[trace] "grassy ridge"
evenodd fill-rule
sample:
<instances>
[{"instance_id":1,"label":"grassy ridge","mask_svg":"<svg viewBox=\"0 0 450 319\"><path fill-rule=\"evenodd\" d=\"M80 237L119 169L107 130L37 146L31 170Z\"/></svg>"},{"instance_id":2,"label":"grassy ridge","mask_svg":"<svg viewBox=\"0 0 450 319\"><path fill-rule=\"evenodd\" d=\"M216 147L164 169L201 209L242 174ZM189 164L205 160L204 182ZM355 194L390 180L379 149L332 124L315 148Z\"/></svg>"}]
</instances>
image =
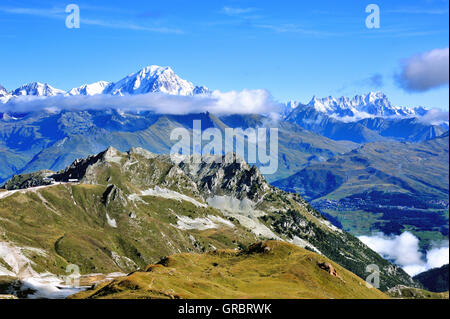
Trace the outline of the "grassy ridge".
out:
<instances>
[{"instance_id":1,"label":"grassy ridge","mask_svg":"<svg viewBox=\"0 0 450 319\"><path fill-rule=\"evenodd\" d=\"M368 288L363 280L327 258L320 255L288 243L276 241L268 241L253 245L242 251L222 250L201 254L191 254L187 253L174 255L163 259L159 264L147 266L144 270L135 272L129 275L98 286L94 289L82 292L71 297L75 299L82 298L189 298L234 298L343 298L380 299L389 298L380 291L374 288ZM317 265L326 261L336 269L337 277Z\"/></svg>"}]
</instances>

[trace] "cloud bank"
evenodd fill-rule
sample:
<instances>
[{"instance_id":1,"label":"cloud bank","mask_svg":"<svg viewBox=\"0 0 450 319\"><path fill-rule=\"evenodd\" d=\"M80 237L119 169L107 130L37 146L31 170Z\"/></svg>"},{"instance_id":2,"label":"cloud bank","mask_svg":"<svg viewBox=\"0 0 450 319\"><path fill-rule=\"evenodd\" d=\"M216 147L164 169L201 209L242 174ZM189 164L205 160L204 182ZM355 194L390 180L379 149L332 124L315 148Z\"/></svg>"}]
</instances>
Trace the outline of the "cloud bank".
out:
<instances>
[{"instance_id":1,"label":"cloud bank","mask_svg":"<svg viewBox=\"0 0 450 319\"><path fill-rule=\"evenodd\" d=\"M436 125L440 125L444 123L449 123L449 113L450 112L439 109L430 109L424 116L417 118L422 122L428 124Z\"/></svg>"},{"instance_id":2,"label":"cloud bank","mask_svg":"<svg viewBox=\"0 0 450 319\"><path fill-rule=\"evenodd\" d=\"M388 260L390 260L404 269L409 275L413 276L421 272L444 265L449 263L449 241L436 244L423 256L419 249L419 239L409 232L405 232L397 236L387 236L381 233L376 234L372 236L363 236L357 237L365 244Z\"/></svg>"},{"instance_id":3,"label":"cloud bank","mask_svg":"<svg viewBox=\"0 0 450 319\"><path fill-rule=\"evenodd\" d=\"M442 49L435 49L412 57L404 61L402 64L400 73L395 76L398 85L405 90L409 92L422 92L445 85L449 83L449 48Z\"/></svg>"},{"instance_id":4,"label":"cloud bank","mask_svg":"<svg viewBox=\"0 0 450 319\"><path fill-rule=\"evenodd\" d=\"M7 103L0 106L0 112L31 112L45 110L90 110L115 109L123 111L151 111L161 114L181 114L210 112L216 114L268 114L281 111L282 105L276 102L267 90L243 90L226 92L214 91L209 95L187 96L168 95L161 93L152 93L135 95L117 96L110 95L78 96L67 96L61 95L48 97L22 96L12 99Z\"/></svg>"}]
</instances>

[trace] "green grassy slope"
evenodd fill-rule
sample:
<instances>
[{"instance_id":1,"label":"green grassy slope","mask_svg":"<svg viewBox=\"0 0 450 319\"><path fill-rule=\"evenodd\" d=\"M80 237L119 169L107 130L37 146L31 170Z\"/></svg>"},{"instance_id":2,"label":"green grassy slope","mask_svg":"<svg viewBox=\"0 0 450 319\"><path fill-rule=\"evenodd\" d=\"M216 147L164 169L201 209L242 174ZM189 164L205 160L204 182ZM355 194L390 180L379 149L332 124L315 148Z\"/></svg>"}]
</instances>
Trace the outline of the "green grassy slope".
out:
<instances>
[{"instance_id":1,"label":"green grassy slope","mask_svg":"<svg viewBox=\"0 0 450 319\"><path fill-rule=\"evenodd\" d=\"M12 242L19 247L31 247L44 249L45 255L31 251L27 254L34 263L33 268L39 272L49 271L56 274L64 274L67 264L78 264L82 273L130 271L147 264L159 260L162 256L179 252L209 250L211 246L219 248L232 248L254 241L256 237L247 230L237 224L233 228L225 226L216 229L198 230L182 230L172 226L177 224L177 216L183 216L199 218L206 216L219 216L226 219L220 212L212 208L198 207L188 202L147 196L136 202L113 200L106 205L101 201L107 189L107 185L90 185L86 184L76 185L65 184L53 186L35 191L18 192L0 201L0 241ZM108 217L115 220L117 228L112 227L108 222Z\"/></svg>"},{"instance_id":2,"label":"green grassy slope","mask_svg":"<svg viewBox=\"0 0 450 319\"><path fill-rule=\"evenodd\" d=\"M228 155L223 158L223 163L190 163L190 159L179 164L174 164L167 155L155 155L141 149L134 149L125 154L111 148L106 151L76 162L53 177L64 182L70 178L80 179L80 184L65 183L36 189L17 190L13 193L0 193L0 228L3 241L9 241L20 247L29 246L45 250L45 256L30 252L38 270L48 270L55 273L62 272L67 263L79 264L83 273L95 272L128 271L156 261L162 256L181 252L213 250L217 248L235 248L262 239L279 239L296 243L301 246L319 252L363 278L367 277L366 266L372 264L378 265L381 273L381 289L385 290L398 284L413 285L412 279L401 269L392 265L353 236L334 227L297 194L286 193L269 185L259 171L244 162L228 161ZM16 178L22 185L24 178ZM214 226L203 228L203 224Z\"/></svg>"},{"instance_id":3,"label":"green grassy slope","mask_svg":"<svg viewBox=\"0 0 450 319\"><path fill-rule=\"evenodd\" d=\"M220 250L203 254L178 254L163 259L159 264L147 266L144 270L137 271L129 275L98 286L94 289L82 292L70 297L74 299L83 298L123 298L233 298L239 299L248 298L338 298L384 299L388 297L375 288L368 288L363 280L330 260L320 255L284 242L274 241L268 241L256 244L242 251ZM326 270L320 268L318 264L324 262L328 263L335 268L336 274L331 274Z\"/></svg>"}]
</instances>

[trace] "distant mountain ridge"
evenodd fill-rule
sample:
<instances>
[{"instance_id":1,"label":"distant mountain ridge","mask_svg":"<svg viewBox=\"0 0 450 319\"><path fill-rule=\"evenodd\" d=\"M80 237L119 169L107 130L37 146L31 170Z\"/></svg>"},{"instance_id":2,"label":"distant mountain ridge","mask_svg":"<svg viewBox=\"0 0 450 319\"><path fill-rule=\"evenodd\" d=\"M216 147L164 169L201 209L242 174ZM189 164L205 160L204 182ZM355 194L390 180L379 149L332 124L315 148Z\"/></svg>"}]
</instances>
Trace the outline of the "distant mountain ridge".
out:
<instances>
[{"instance_id":1,"label":"distant mountain ridge","mask_svg":"<svg viewBox=\"0 0 450 319\"><path fill-rule=\"evenodd\" d=\"M85 84L79 87L71 89L67 91L57 89L46 83L34 82L24 85L10 92L0 85L0 102L5 103L14 98L20 96L52 96L61 95L72 96L79 95L90 96L98 94L108 94L121 96L131 94L162 93L173 95L181 95L185 96L201 94L205 94L209 92L208 88L204 86L197 86L190 82L181 78L169 67L163 67L155 65L151 65L144 68L135 73L130 74L122 79L116 82L99 81L91 84Z\"/></svg>"},{"instance_id":2,"label":"distant mountain ridge","mask_svg":"<svg viewBox=\"0 0 450 319\"><path fill-rule=\"evenodd\" d=\"M391 116L387 117L371 115L366 117L358 120L346 121L333 115L329 115L311 105L307 105L294 102L290 102L285 106L290 110L284 118L284 121L295 123L306 129L334 140L346 140L358 143L377 142L383 141L390 139L419 142L436 137L448 130L448 122L435 125L427 123L421 119L422 115L412 116ZM418 110L416 114L426 114ZM398 111L394 106L391 112Z\"/></svg>"},{"instance_id":3,"label":"distant mountain ridge","mask_svg":"<svg viewBox=\"0 0 450 319\"><path fill-rule=\"evenodd\" d=\"M163 93L173 95L189 96L201 94L207 94L211 91L206 86L198 86L180 77L169 67L164 67L156 65L150 65L115 82L100 81L78 87L65 91L55 88L46 83L34 82L24 85L9 92L0 85L0 103L5 103L19 96L54 96L59 95L74 96L78 95L91 96L99 94L107 94L120 96L153 93ZM314 96L309 103L305 104L294 101L287 102L281 115L285 119L293 118L300 108L300 110L307 108L319 113L343 122L354 122L362 119L378 117L385 118L402 118L421 117L428 113L427 109L421 106L416 107L394 106L383 92L370 92L366 94L357 95L352 98L342 96L338 98L330 97L318 98Z\"/></svg>"},{"instance_id":4,"label":"distant mountain ridge","mask_svg":"<svg viewBox=\"0 0 450 319\"><path fill-rule=\"evenodd\" d=\"M421 106L413 108L402 106L394 106L383 92L370 92L362 95L357 95L352 98L342 96L338 98L332 97L318 98L314 96L306 106L313 108L316 111L346 122L358 120L370 117L397 118L402 117L420 117L426 114L428 110ZM286 104L286 108L292 112L302 103L291 101Z\"/></svg>"},{"instance_id":5,"label":"distant mountain ridge","mask_svg":"<svg viewBox=\"0 0 450 319\"><path fill-rule=\"evenodd\" d=\"M30 96L28 95L37 96L55 96L60 94L64 94L64 90L57 89L45 83L45 84L38 82L34 82L27 84L23 85L10 93L13 97L20 96Z\"/></svg>"},{"instance_id":6,"label":"distant mountain ridge","mask_svg":"<svg viewBox=\"0 0 450 319\"><path fill-rule=\"evenodd\" d=\"M77 95L83 95L90 96L105 93L103 92L113 84L111 82L103 81L99 81L91 84L86 84L81 86L77 88L74 88L68 91L67 94L72 96Z\"/></svg>"},{"instance_id":7,"label":"distant mountain ridge","mask_svg":"<svg viewBox=\"0 0 450 319\"><path fill-rule=\"evenodd\" d=\"M8 95L8 91L2 86L0 84L0 96L4 96Z\"/></svg>"},{"instance_id":8,"label":"distant mountain ridge","mask_svg":"<svg viewBox=\"0 0 450 319\"><path fill-rule=\"evenodd\" d=\"M159 115L146 112L138 114L132 113L122 113L115 110L90 111L64 111L57 113L47 113L29 114L20 118L19 114L13 119L6 113L0 119L0 148L6 151L0 154L0 184L14 174L29 172L42 169L60 169L68 165L76 158L99 152L104 148L111 145L123 151L135 146L142 147L158 154L169 153L174 141L170 141L170 132L177 127L192 129L193 120L201 120L203 129L216 127L222 130L228 127L254 127L263 125L268 119L259 115L248 116L240 115L217 117L212 114L168 115ZM303 129L294 123L280 122L278 126L279 132L279 150L280 160L278 173L268 178L272 180L289 176L309 163L325 160L333 156L347 152L356 147L355 143L344 141L333 141Z\"/></svg>"},{"instance_id":9,"label":"distant mountain ridge","mask_svg":"<svg viewBox=\"0 0 450 319\"><path fill-rule=\"evenodd\" d=\"M0 103L5 103L9 100L10 96L9 92L1 85L0 86Z\"/></svg>"}]
</instances>

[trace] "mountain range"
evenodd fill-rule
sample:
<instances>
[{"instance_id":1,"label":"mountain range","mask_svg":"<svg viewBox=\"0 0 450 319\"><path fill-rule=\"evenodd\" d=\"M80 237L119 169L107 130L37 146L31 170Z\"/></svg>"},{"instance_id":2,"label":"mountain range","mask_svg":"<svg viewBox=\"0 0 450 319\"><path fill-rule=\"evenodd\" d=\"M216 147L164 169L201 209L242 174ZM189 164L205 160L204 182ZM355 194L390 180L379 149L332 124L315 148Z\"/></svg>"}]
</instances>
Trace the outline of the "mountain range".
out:
<instances>
[{"instance_id":1,"label":"mountain range","mask_svg":"<svg viewBox=\"0 0 450 319\"><path fill-rule=\"evenodd\" d=\"M169 67L163 67L155 65L151 65L131 74L116 82L99 81L91 84L87 84L65 91L55 88L48 84L37 82L26 84L9 92L0 85L0 101L6 103L11 99L20 96L44 96L67 95L71 96L80 95L90 96L98 94L125 95L133 94L162 93L185 96L211 93L206 86L196 86L190 82L181 78ZM347 122L371 117L394 118L422 117L429 111L421 106L411 108L403 106L394 106L382 92L370 92L367 94L357 95L352 98L344 97L336 98L332 97L318 98L314 96L309 103L303 104L299 102L291 101L285 104L283 113L286 117L299 106L306 106L320 113Z\"/></svg>"},{"instance_id":2,"label":"mountain range","mask_svg":"<svg viewBox=\"0 0 450 319\"><path fill-rule=\"evenodd\" d=\"M394 140L416 142L425 140L436 137L448 131L448 121L433 124L423 120L421 116L416 117L412 116L382 117L368 117L351 121L344 121L333 114L329 115L316 109L310 105L297 104L295 108L290 113L285 116L284 121L293 122L306 129L334 140L346 140L358 143L364 143Z\"/></svg>"},{"instance_id":3,"label":"mountain range","mask_svg":"<svg viewBox=\"0 0 450 319\"><path fill-rule=\"evenodd\" d=\"M416 107L394 106L382 92L371 92L367 94L357 95L352 98L344 97L336 98L332 97L320 98L313 97L311 101L307 104L291 101L284 104L280 107L282 121L294 122L304 128L323 136L336 140L346 140L358 143L373 142L391 139L410 141L420 141L439 136L449 129L448 119L429 121L423 118L431 111L423 107ZM185 96L202 95L208 96L211 92L206 86L197 86L190 82L179 77L171 68L152 65L131 74L116 82L101 81L85 85L65 91L55 88L50 85L37 82L24 85L10 92L0 86L0 103L5 104L19 97L28 96L48 97L59 96L73 96L116 95L120 96L153 93L160 93ZM13 110L5 111L0 106L0 117L4 120L14 120L24 115Z\"/></svg>"},{"instance_id":4,"label":"mountain range","mask_svg":"<svg viewBox=\"0 0 450 319\"><path fill-rule=\"evenodd\" d=\"M412 108L395 106L391 104L386 95L381 92L370 92L367 94L361 95L357 95L351 99L347 97L334 98L334 97L319 98L313 97L312 100L306 105L313 108L317 111L336 118L344 119L373 117L402 117L421 116L425 115L427 111L425 108L421 107Z\"/></svg>"},{"instance_id":5,"label":"mountain range","mask_svg":"<svg viewBox=\"0 0 450 319\"><path fill-rule=\"evenodd\" d=\"M34 82L24 85L10 92L0 86L0 102L6 103L11 100L19 96L37 96L44 97L48 96L65 95L72 96L79 95L90 96L98 94L107 94L123 96L129 94L162 93L174 95L181 95L185 96L199 94L205 94L209 92L209 89L203 86L195 86L190 82L181 78L169 67L162 67L153 65L144 68L137 72L133 73L114 83L113 82L101 81L90 84L86 84L76 88L71 89L66 92L55 88L46 83Z\"/></svg>"},{"instance_id":6,"label":"mountain range","mask_svg":"<svg viewBox=\"0 0 450 319\"><path fill-rule=\"evenodd\" d=\"M0 140L0 184L18 195L5 197L4 191L0 195L12 208L23 202L38 206L38 211L66 209L58 200L69 201L67 192L74 194L79 216L89 215L85 208L109 197L119 198L130 192L128 184L137 182L128 176L116 183L109 183L122 174L129 174L128 167L118 171L112 159L124 161L131 166L130 158L151 157L154 162L150 168L160 178L159 182L139 181L150 187L168 188L162 181L168 177L160 169L171 165L163 154L168 154L175 141L170 141L170 132L177 127L192 130L193 120L201 120L203 130L217 127L222 133L229 128L278 127L278 172L257 179L258 183L272 187L266 181L284 190L304 197L336 227L357 236L380 231L388 235L409 231L419 238L422 253L431 247L433 242L448 239L448 119L438 123L425 121L429 110L422 107L412 108L393 106L382 92L373 92L352 98L313 98L310 103L287 102L277 121L269 114L215 114L209 113L159 114L149 111L123 111L112 108L77 110L43 110L28 112L1 111L12 100L33 97L112 95L119 96L153 93L188 96L200 95L207 96L213 91L182 79L167 67L149 66L114 83L102 81L72 89L66 92L41 83L28 84L10 92L0 86ZM121 246L119 241L107 249L134 261L140 267L159 261L160 255L140 247L148 256L141 261L128 252L130 242ZM302 237L295 231L288 235L278 216L268 212L268 216L257 220L281 238ZM224 244L222 234L214 234L214 238L205 239L205 250L210 245L223 248L235 247L239 241L244 245L262 237L248 236L240 229L233 245ZM194 169L187 165L178 167L171 166L175 172L179 169L189 176L185 183L206 186L192 176L198 173L208 180L216 168L208 166ZM91 167L97 162L114 167L105 180L88 180L80 166ZM62 174L57 176L63 184L23 193L20 189L40 185L48 174L48 170ZM102 271L130 270L117 265L109 252L106 257L87 265L102 265ZM337 254L325 255L362 277L363 271L360 265L350 265ZM63 239L61 247L84 246L84 233ZM207 197L204 189L198 194L172 189L182 195L194 198L199 203L205 204ZM82 185L66 185L71 167L77 172L72 177L83 181ZM103 226L93 232L103 232L108 219L91 216L95 223ZM108 212L108 216L117 222L120 217L119 210ZM182 239L173 247L194 249ZM312 244L320 251L324 244L321 236ZM283 222L291 221L294 226L299 221L281 213ZM61 221L58 235L67 230L66 221ZM54 263L59 267L66 264L59 262L58 252L54 257ZM178 249L160 250L168 254L179 253ZM211 193L223 194L228 193L219 187ZM98 198L94 200L86 194L93 190ZM28 238L23 238L19 245L28 245ZM134 211L128 202L122 209ZM104 214L104 204L96 210ZM212 214L225 219L218 211ZM55 232L47 243L53 243ZM92 248L92 259L96 249L94 244ZM8 202L19 197L18 203ZM108 190L109 184L114 184L114 188ZM82 217L76 223L85 223ZM94 184L104 185L97 189ZM136 146L145 150L136 151Z\"/></svg>"},{"instance_id":7,"label":"mountain range","mask_svg":"<svg viewBox=\"0 0 450 319\"><path fill-rule=\"evenodd\" d=\"M169 155L158 155L136 147L123 153L111 147L102 152L76 161L59 172L44 171L17 176L9 181L0 192L0 226L3 246L0 250L0 272L9 276L36 277L46 271L56 275L64 272L68 264L77 264L82 274L119 272L129 272L157 262L165 256L186 252L203 252L244 247L259 240L268 239L289 242L332 260L361 278L366 278L366 265L377 264L380 270L380 289L386 290L399 284L420 287L400 268L389 263L352 235L335 227L298 195L284 192L270 185L255 166L251 166L231 153L221 156L203 156L201 162L195 162L189 155L176 164Z\"/></svg>"}]
</instances>

